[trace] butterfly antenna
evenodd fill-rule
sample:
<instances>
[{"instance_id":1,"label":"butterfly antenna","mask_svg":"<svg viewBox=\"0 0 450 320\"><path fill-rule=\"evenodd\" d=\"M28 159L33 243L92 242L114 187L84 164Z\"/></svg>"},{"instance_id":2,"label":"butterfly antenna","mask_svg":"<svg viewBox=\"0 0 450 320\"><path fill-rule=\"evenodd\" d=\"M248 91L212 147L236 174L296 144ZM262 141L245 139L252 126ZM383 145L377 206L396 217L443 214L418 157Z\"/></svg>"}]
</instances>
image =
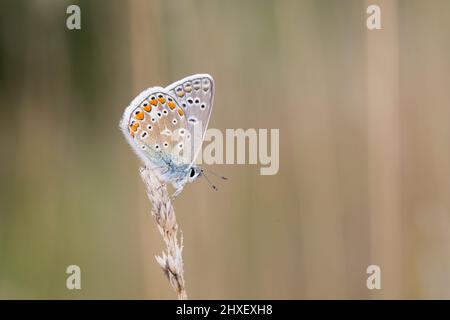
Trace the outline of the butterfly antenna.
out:
<instances>
[{"instance_id":1,"label":"butterfly antenna","mask_svg":"<svg viewBox=\"0 0 450 320\"><path fill-rule=\"evenodd\" d=\"M206 169L202 168L201 171L203 174L205 170L209 173L223 180L228 180L228 178L224 176L222 176L208 169Z\"/></svg>"},{"instance_id":2,"label":"butterfly antenna","mask_svg":"<svg viewBox=\"0 0 450 320\"><path fill-rule=\"evenodd\" d=\"M218 191L218 188L213 184L211 182L207 177L205 173L203 171L202 169L202 171L203 175L205 179L205 180L212 188L213 189L216 191Z\"/></svg>"}]
</instances>

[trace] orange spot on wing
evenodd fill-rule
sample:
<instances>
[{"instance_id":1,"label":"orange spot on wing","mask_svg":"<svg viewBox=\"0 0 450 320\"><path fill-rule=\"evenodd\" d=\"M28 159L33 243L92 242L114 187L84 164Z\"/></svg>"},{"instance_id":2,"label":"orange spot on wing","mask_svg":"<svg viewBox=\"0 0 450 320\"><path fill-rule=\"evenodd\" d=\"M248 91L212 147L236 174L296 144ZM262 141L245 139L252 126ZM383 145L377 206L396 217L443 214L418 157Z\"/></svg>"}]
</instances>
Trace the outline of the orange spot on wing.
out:
<instances>
[{"instance_id":1,"label":"orange spot on wing","mask_svg":"<svg viewBox=\"0 0 450 320\"><path fill-rule=\"evenodd\" d=\"M169 101L167 104L170 109L173 110L175 107L175 103L173 101Z\"/></svg>"},{"instance_id":2,"label":"orange spot on wing","mask_svg":"<svg viewBox=\"0 0 450 320\"><path fill-rule=\"evenodd\" d=\"M138 120L143 120L144 118L144 113L141 111L137 111L139 112L135 112L135 114L134 118Z\"/></svg>"},{"instance_id":3,"label":"orange spot on wing","mask_svg":"<svg viewBox=\"0 0 450 320\"><path fill-rule=\"evenodd\" d=\"M151 104L155 106L157 105L157 101L156 98L153 97L150 101Z\"/></svg>"},{"instance_id":4,"label":"orange spot on wing","mask_svg":"<svg viewBox=\"0 0 450 320\"><path fill-rule=\"evenodd\" d=\"M166 100L164 97L160 97L162 98L158 98L158 101L162 104L164 104Z\"/></svg>"},{"instance_id":5,"label":"orange spot on wing","mask_svg":"<svg viewBox=\"0 0 450 320\"><path fill-rule=\"evenodd\" d=\"M152 108L151 105L147 105L143 107L144 110L148 112L150 112Z\"/></svg>"},{"instance_id":6,"label":"orange spot on wing","mask_svg":"<svg viewBox=\"0 0 450 320\"><path fill-rule=\"evenodd\" d=\"M180 108L178 108L178 110L177 110L179 115L182 116L184 115L184 111Z\"/></svg>"},{"instance_id":7,"label":"orange spot on wing","mask_svg":"<svg viewBox=\"0 0 450 320\"><path fill-rule=\"evenodd\" d=\"M135 122L130 125L130 129L132 132L136 132L138 127L139 127L139 123L137 122Z\"/></svg>"}]
</instances>

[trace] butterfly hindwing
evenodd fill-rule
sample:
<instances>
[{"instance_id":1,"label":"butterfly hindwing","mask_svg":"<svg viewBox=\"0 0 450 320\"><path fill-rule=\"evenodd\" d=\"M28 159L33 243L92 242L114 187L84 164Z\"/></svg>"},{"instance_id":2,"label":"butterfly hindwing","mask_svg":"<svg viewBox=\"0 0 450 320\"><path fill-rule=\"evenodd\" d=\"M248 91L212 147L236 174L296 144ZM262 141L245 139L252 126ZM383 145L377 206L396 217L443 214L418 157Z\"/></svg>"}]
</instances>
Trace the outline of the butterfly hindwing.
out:
<instances>
[{"instance_id":1,"label":"butterfly hindwing","mask_svg":"<svg viewBox=\"0 0 450 320\"><path fill-rule=\"evenodd\" d=\"M126 108L120 126L130 144L141 159L152 167L157 166L164 166L169 160L179 164L183 161L179 152L173 152L177 150L182 151L182 139L180 132L186 131L187 123L185 115L182 109L175 100L162 88L156 87L145 90Z\"/></svg>"}]
</instances>

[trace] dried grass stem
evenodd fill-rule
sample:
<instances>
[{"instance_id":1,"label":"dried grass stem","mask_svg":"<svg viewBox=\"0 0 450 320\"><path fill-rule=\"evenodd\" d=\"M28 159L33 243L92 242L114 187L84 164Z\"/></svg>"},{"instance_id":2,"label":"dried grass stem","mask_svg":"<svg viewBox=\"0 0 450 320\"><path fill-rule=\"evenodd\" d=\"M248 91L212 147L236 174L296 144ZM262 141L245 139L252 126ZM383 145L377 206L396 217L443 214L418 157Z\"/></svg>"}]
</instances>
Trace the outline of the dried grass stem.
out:
<instances>
[{"instance_id":1,"label":"dried grass stem","mask_svg":"<svg viewBox=\"0 0 450 320\"><path fill-rule=\"evenodd\" d=\"M140 175L146 186L146 192L152 204L152 214L155 218L158 229L166 245L166 249L161 256L155 256L158 263L167 277L171 285L176 292L179 300L183 300L187 299L187 295L185 287L184 273L182 256L183 242L183 237L181 236L179 243L177 238L178 226L174 210L166 186L161 184L157 177L153 174L151 170L147 168L140 168Z\"/></svg>"}]
</instances>

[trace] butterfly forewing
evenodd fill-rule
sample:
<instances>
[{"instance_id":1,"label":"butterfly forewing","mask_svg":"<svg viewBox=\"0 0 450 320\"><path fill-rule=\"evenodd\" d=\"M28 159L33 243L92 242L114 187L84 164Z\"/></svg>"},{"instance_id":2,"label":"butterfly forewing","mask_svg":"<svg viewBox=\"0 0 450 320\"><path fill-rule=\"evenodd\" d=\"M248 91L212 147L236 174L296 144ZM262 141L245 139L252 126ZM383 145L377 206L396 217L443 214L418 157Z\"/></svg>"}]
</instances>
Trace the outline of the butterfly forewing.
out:
<instances>
[{"instance_id":1,"label":"butterfly forewing","mask_svg":"<svg viewBox=\"0 0 450 320\"><path fill-rule=\"evenodd\" d=\"M183 136L185 145L190 148L188 155L190 164L193 164L201 148L211 114L214 96L214 82L211 76L204 74L200 74L185 78L171 85L166 88L170 95L174 97L185 113L189 135Z\"/></svg>"}]
</instances>

